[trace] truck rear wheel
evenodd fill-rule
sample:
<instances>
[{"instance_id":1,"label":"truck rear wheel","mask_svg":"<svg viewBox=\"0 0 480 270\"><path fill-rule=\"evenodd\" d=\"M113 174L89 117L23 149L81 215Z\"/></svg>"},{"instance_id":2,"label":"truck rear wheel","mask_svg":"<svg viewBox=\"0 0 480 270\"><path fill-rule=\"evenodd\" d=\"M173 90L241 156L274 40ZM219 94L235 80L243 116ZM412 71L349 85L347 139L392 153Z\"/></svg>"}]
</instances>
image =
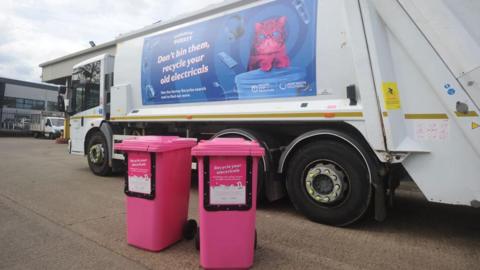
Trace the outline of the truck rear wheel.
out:
<instances>
[{"instance_id":1,"label":"truck rear wheel","mask_svg":"<svg viewBox=\"0 0 480 270\"><path fill-rule=\"evenodd\" d=\"M319 141L304 146L296 152L290 162L287 178L287 191L294 206L307 217L313 221L338 226L345 226L354 222L363 216L369 205L372 189L370 182L369 172L363 159L355 149L339 142L331 141Z\"/></svg>"},{"instance_id":2,"label":"truck rear wheel","mask_svg":"<svg viewBox=\"0 0 480 270\"><path fill-rule=\"evenodd\" d=\"M108 176L111 172L111 168L109 165L109 156L107 143L105 138L101 132L96 132L90 137L87 148L87 158L89 166L92 172L97 175L102 176Z\"/></svg>"}]
</instances>

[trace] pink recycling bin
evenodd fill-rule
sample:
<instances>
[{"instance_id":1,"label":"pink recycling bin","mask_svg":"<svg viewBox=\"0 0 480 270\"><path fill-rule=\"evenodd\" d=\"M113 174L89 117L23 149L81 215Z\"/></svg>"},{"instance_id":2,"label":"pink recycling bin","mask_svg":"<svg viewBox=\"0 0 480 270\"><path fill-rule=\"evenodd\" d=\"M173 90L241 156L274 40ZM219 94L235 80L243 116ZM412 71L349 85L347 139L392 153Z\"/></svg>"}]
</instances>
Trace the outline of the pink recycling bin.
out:
<instances>
[{"instance_id":1,"label":"pink recycling bin","mask_svg":"<svg viewBox=\"0 0 480 270\"><path fill-rule=\"evenodd\" d=\"M206 269L249 269L253 264L254 252L256 237L255 223L256 215L257 173L259 158L264 155L264 149L256 142L249 141L239 138L218 138L208 141L202 141L192 149L192 154L197 157L199 164L199 208L200 226L195 243L200 250L200 265Z\"/></svg>"},{"instance_id":2,"label":"pink recycling bin","mask_svg":"<svg viewBox=\"0 0 480 270\"><path fill-rule=\"evenodd\" d=\"M183 233L188 224L187 220L188 212L189 195L191 179L191 148L196 145L196 139L188 139L172 136L144 136L125 140L115 145L115 149L124 151L128 166L128 171L125 178L127 236L127 242L133 246L152 251L159 251L182 239Z\"/></svg>"}]
</instances>

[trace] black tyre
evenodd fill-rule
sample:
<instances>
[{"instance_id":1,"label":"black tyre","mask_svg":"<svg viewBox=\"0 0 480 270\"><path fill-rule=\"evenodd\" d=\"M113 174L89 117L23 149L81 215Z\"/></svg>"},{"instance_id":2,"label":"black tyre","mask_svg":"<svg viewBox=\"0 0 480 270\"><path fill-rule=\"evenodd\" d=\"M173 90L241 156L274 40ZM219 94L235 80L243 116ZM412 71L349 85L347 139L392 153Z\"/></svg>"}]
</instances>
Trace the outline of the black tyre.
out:
<instances>
[{"instance_id":1,"label":"black tyre","mask_svg":"<svg viewBox=\"0 0 480 270\"><path fill-rule=\"evenodd\" d=\"M87 151L86 153L89 166L92 172L97 175L102 176L106 176L111 174L111 168L109 165L109 156L107 143L105 138L101 132L98 132L93 134L90 138L88 142Z\"/></svg>"},{"instance_id":2,"label":"black tyre","mask_svg":"<svg viewBox=\"0 0 480 270\"><path fill-rule=\"evenodd\" d=\"M345 144L333 141L319 141L304 146L295 153L289 164L287 179L287 191L294 206L307 217L313 221L338 226L345 226L354 222L363 216L369 205L372 189L368 169L362 156L353 148Z\"/></svg>"},{"instance_id":3,"label":"black tyre","mask_svg":"<svg viewBox=\"0 0 480 270\"><path fill-rule=\"evenodd\" d=\"M261 204L266 201L266 196L265 185L266 179L268 176L268 172L265 171L264 167L265 167L263 162L261 158L258 162L258 166L257 173L258 171L257 178L258 176L257 183L257 204Z\"/></svg>"},{"instance_id":4,"label":"black tyre","mask_svg":"<svg viewBox=\"0 0 480 270\"><path fill-rule=\"evenodd\" d=\"M38 138L39 136L40 135L36 132L33 132L33 136L34 138Z\"/></svg>"},{"instance_id":5,"label":"black tyre","mask_svg":"<svg viewBox=\"0 0 480 270\"><path fill-rule=\"evenodd\" d=\"M191 219L185 222L183 229L183 235L184 239L189 240L190 240L194 239L195 235L197 232L197 223L195 220Z\"/></svg>"},{"instance_id":6,"label":"black tyre","mask_svg":"<svg viewBox=\"0 0 480 270\"><path fill-rule=\"evenodd\" d=\"M197 231L194 238L194 242L196 250L198 250L199 252L200 248L200 232L199 227L197 227Z\"/></svg>"}]
</instances>

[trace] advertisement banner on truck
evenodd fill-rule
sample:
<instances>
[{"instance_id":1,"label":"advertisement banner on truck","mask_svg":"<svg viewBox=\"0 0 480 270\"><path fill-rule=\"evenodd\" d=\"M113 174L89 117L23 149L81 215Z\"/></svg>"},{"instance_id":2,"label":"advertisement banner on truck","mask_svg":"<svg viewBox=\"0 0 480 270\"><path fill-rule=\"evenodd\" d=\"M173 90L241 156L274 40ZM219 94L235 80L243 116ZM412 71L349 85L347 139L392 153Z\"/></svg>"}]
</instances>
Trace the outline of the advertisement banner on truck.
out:
<instances>
[{"instance_id":1,"label":"advertisement banner on truck","mask_svg":"<svg viewBox=\"0 0 480 270\"><path fill-rule=\"evenodd\" d=\"M316 0L278 0L261 5L180 28L175 30L145 38L143 46L141 83L143 105L149 105L235 100L316 96L315 76L316 72Z\"/></svg>"}]
</instances>

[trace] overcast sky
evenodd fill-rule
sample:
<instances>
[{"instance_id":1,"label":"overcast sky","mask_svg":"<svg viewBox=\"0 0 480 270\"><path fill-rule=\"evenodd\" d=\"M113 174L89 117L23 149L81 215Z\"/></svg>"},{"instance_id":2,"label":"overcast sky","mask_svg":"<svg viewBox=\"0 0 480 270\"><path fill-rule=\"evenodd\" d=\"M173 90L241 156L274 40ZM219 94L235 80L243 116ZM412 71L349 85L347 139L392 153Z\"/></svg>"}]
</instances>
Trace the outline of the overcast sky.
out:
<instances>
[{"instance_id":1,"label":"overcast sky","mask_svg":"<svg viewBox=\"0 0 480 270\"><path fill-rule=\"evenodd\" d=\"M37 66L43 62L90 47L88 43L91 39L98 44L112 40L119 34L138 29L158 21L171 19L182 14L200 9L212 4L222 2L222 0L134 0L130 1L114 0L76 0L2 0L0 11L0 77L4 77L32 81L40 81L41 69Z\"/></svg>"}]
</instances>

